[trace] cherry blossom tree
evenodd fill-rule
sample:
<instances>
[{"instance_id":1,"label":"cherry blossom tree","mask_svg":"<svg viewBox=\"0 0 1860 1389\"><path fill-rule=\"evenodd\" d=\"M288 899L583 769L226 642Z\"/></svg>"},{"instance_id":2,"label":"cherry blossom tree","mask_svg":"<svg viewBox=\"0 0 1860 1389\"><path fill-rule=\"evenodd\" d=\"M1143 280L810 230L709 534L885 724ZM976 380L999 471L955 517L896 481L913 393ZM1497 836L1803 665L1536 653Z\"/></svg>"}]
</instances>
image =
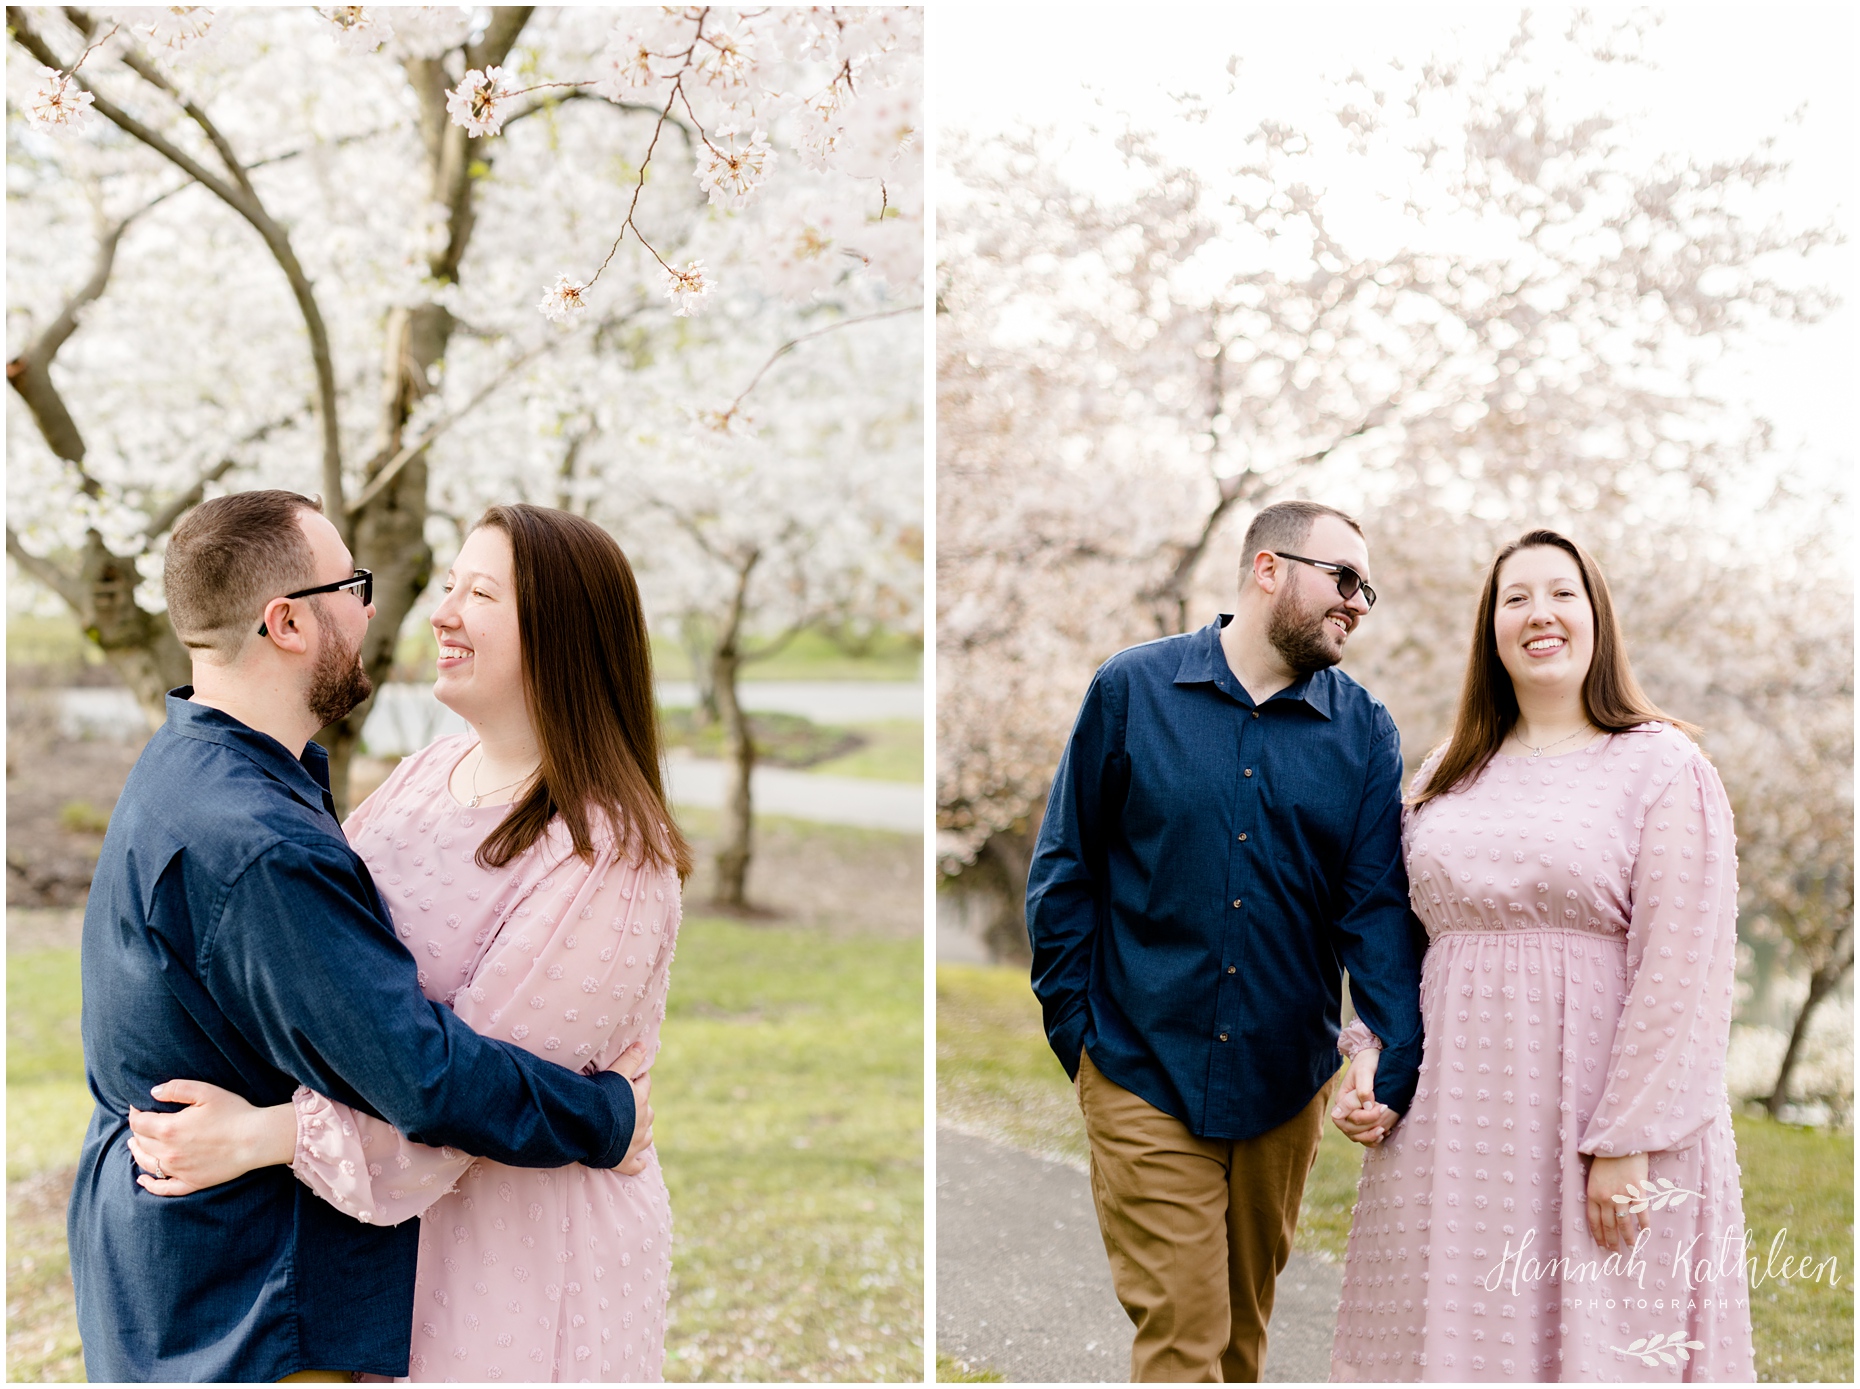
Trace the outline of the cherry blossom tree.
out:
<instances>
[{"instance_id":1,"label":"cherry blossom tree","mask_svg":"<svg viewBox=\"0 0 1860 1389\"><path fill-rule=\"evenodd\" d=\"M616 379L695 346L678 434L752 436L780 415L781 399L724 373L739 363L688 326L720 311L752 340L777 345L825 325L914 304L922 275L922 166L914 135L922 89L921 27L916 11L385 7L98 10L9 7L9 52L9 554L20 570L59 594L153 717L188 665L160 610L159 557L166 531L201 497L230 486L280 485L318 493L374 582L378 613L362 655L377 683L388 674L401 626L431 579L434 551L556 448L562 424L550 408L565 379ZM340 798L366 708L325 733Z\"/></svg>"},{"instance_id":2,"label":"cherry blossom tree","mask_svg":"<svg viewBox=\"0 0 1860 1389\"><path fill-rule=\"evenodd\" d=\"M748 913L747 876L753 854L751 777L757 753L738 687L744 670L778 653L805 629L824 629L853 639L871 630L909 631L920 623L923 570L923 351L920 313L867 305L843 319L839 307L821 304L810 335L773 344L757 340L755 317L722 309L691 326L684 350L647 365L610 359L599 372L564 382L532 408L545 412L560 464L532 466L511 486L531 500L577 510L613 531L635 562L651 611L678 630L716 703L730 772L715 860L714 905ZM750 386L717 411L732 416L727 427L688 428L690 402L716 373Z\"/></svg>"},{"instance_id":3,"label":"cherry blossom tree","mask_svg":"<svg viewBox=\"0 0 1860 1389\"><path fill-rule=\"evenodd\" d=\"M1245 88L1182 103L1185 122L1248 131L1222 180L1172 162L1158 137L1124 135L1121 193L1075 187L1050 132L948 140L958 189L945 203L939 245L938 797L943 872L1000 877L1001 912L1017 916L1026 842L1089 671L1121 645L1185 629L1227 603L1245 524L1266 501L1299 494L1345 502L1364 517L1385 602L1353 641L1349 667L1392 704L1412 763L1447 730L1478 579L1496 544L1528 524L1564 525L1636 577L1701 514L1725 531L1732 482L1777 471L1764 422L1709 388L1707 369L1761 321L1812 322L1828 305L1809 258L1836 233L1755 214L1786 168L1767 142L1732 162L1641 155L1609 116L1557 101L1570 72L1636 61L1638 21L1606 31L1579 17L1564 36L1540 39L1526 20L1509 46L1489 58L1351 76L1331 89L1329 121L1309 128L1268 113L1241 127Z\"/></svg>"}]
</instances>

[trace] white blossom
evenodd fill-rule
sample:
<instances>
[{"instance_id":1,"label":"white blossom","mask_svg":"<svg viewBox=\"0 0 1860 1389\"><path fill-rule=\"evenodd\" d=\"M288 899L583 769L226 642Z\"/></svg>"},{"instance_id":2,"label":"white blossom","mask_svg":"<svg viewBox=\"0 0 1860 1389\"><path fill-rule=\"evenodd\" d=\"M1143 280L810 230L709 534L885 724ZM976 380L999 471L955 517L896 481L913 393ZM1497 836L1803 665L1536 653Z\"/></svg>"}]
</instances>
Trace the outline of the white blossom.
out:
<instances>
[{"instance_id":1,"label":"white blossom","mask_svg":"<svg viewBox=\"0 0 1860 1389\"><path fill-rule=\"evenodd\" d=\"M338 42L345 51L358 54L372 54L394 38L394 30L382 7L340 6L322 8L320 12L334 24Z\"/></svg>"},{"instance_id":2,"label":"white blossom","mask_svg":"<svg viewBox=\"0 0 1860 1389\"><path fill-rule=\"evenodd\" d=\"M83 128L92 115L90 108L94 100L92 94L80 88L72 76L47 68L41 68L42 81L27 104L27 115L32 124L41 128L78 130Z\"/></svg>"},{"instance_id":3,"label":"white blossom","mask_svg":"<svg viewBox=\"0 0 1860 1389\"><path fill-rule=\"evenodd\" d=\"M682 271L670 267L670 280L665 289L666 297L673 301L673 315L680 317L690 317L698 310L701 300L711 292L713 286L704 276L703 260L690 260Z\"/></svg>"},{"instance_id":4,"label":"white blossom","mask_svg":"<svg viewBox=\"0 0 1860 1389\"><path fill-rule=\"evenodd\" d=\"M471 29L471 10L455 6L396 6L392 9L394 42L397 51L416 58L433 58L464 43Z\"/></svg>"},{"instance_id":5,"label":"white blossom","mask_svg":"<svg viewBox=\"0 0 1860 1389\"><path fill-rule=\"evenodd\" d=\"M143 33L155 47L166 50L171 55L179 55L199 44L207 37L215 16L215 10L206 7L172 6L154 8L145 12L149 17L133 27Z\"/></svg>"},{"instance_id":6,"label":"white blossom","mask_svg":"<svg viewBox=\"0 0 1860 1389\"><path fill-rule=\"evenodd\" d=\"M589 286L575 280L566 274L560 274L553 287L546 292L537 307L550 321L567 324L586 311L587 303L583 296Z\"/></svg>"},{"instance_id":7,"label":"white blossom","mask_svg":"<svg viewBox=\"0 0 1860 1389\"><path fill-rule=\"evenodd\" d=\"M616 30L603 52L598 62L599 76L594 85L595 93L616 102L650 93L661 85L663 76L658 67L670 69L674 64L655 51L652 36L637 30Z\"/></svg>"},{"instance_id":8,"label":"white blossom","mask_svg":"<svg viewBox=\"0 0 1860 1389\"><path fill-rule=\"evenodd\" d=\"M753 131L746 143L738 143L739 131L729 126L715 130L715 141L706 143L700 150L698 158L698 179L713 205L740 209L746 207L764 181L776 159L765 132L759 129Z\"/></svg>"},{"instance_id":9,"label":"white blossom","mask_svg":"<svg viewBox=\"0 0 1860 1389\"><path fill-rule=\"evenodd\" d=\"M499 107L511 94L503 68L493 66L482 70L469 70L456 88L447 93L447 111L453 123L462 127L475 137L498 134L507 113Z\"/></svg>"},{"instance_id":10,"label":"white blossom","mask_svg":"<svg viewBox=\"0 0 1860 1389\"><path fill-rule=\"evenodd\" d=\"M754 30L746 24L740 23L733 27L724 27L700 37L691 65L708 86L725 90L746 86L755 63L754 44Z\"/></svg>"}]
</instances>

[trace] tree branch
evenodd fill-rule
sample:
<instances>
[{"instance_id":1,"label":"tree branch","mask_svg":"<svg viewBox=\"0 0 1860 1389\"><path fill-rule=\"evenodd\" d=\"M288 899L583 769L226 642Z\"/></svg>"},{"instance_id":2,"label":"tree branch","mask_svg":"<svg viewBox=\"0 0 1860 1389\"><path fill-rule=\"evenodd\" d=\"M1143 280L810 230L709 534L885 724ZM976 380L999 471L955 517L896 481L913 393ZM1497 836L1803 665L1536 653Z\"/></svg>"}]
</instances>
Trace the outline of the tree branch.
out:
<instances>
[{"instance_id":1,"label":"tree branch","mask_svg":"<svg viewBox=\"0 0 1860 1389\"><path fill-rule=\"evenodd\" d=\"M83 611L84 590L82 584L76 579L66 574L49 560L26 551L14 530L9 525L5 529L6 550L24 572L54 591L76 612Z\"/></svg>"},{"instance_id":2,"label":"tree branch","mask_svg":"<svg viewBox=\"0 0 1860 1389\"><path fill-rule=\"evenodd\" d=\"M283 228L271 217L247 180L246 172L222 137L214 143L240 186L230 185L159 133L134 118L74 73L70 79L94 96L93 109L134 138L174 164L222 200L257 231L287 279L308 331L323 426L323 478L325 497L334 501L333 518L348 539L348 515L341 503L343 493L337 391L328 333L313 291ZM6 15L14 40L45 65L63 71L63 64L32 27L22 7L8 6ZM172 96L174 91L164 81L158 85ZM208 121L209 140L218 134ZM192 106L183 100L184 111Z\"/></svg>"},{"instance_id":3,"label":"tree branch","mask_svg":"<svg viewBox=\"0 0 1860 1389\"><path fill-rule=\"evenodd\" d=\"M239 463L235 453L229 450L220 460L200 475L193 485L152 516L141 532L144 537L151 540L165 533L189 510L201 501L206 487ZM237 441L234 449L261 441L273 432L294 422L297 417L297 411L266 422Z\"/></svg>"},{"instance_id":4,"label":"tree branch","mask_svg":"<svg viewBox=\"0 0 1860 1389\"><path fill-rule=\"evenodd\" d=\"M848 326L922 311L923 304L918 304L847 318L800 335L784 343L776 349L724 412L715 418L714 427L720 430L726 428L735 416L744 399L752 392L770 369L784 356L802 343Z\"/></svg>"}]
</instances>

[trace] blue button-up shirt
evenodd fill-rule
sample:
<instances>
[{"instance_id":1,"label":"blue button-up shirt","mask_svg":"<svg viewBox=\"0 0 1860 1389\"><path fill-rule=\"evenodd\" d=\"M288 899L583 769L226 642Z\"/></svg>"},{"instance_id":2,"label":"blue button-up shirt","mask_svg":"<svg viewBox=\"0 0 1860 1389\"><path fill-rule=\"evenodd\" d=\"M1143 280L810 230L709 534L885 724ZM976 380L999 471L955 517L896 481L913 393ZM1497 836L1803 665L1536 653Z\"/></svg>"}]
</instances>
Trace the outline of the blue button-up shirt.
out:
<instances>
[{"instance_id":1,"label":"blue button-up shirt","mask_svg":"<svg viewBox=\"0 0 1860 1389\"><path fill-rule=\"evenodd\" d=\"M1056 775L1029 875L1027 909L1035 985L1052 1048L1072 1076L1083 1048L1106 1077L1208 1138L1245 1140L1295 1117L1337 1069L1341 971L1347 967L1355 1009L1385 1045L1374 1084L1378 1100L1405 1113L1416 1086L1422 1039L1418 978L1425 933L1411 912L1400 846L1401 757L1397 729L1384 706L1340 670L1320 670L1257 705L1230 670L1219 642L1227 615L1199 631L1130 648L1107 661L1092 681Z\"/></svg>"},{"instance_id":2,"label":"blue button-up shirt","mask_svg":"<svg viewBox=\"0 0 1860 1389\"><path fill-rule=\"evenodd\" d=\"M188 702L186 687L168 695L166 725L149 740L115 807L87 905L82 946L82 1028L87 1078L96 1106L83 1146L67 1224L85 1366L90 1380L273 1380L309 1368L407 1374L418 1228L363 1225L315 1196L284 1166L265 1167L197 1194L165 1199L141 1190L128 1148L127 1108L155 1108L150 1087L172 1078L204 1079L264 1106L287 1102L300 1084L384 1119L416 1139L523 1166L614 1165L625 1156L636 1118L630 1086L616 1073L585 1077L481 1035L421 994L414 959L395 937L369 874L343 838L328 792L327 756L312 743L297 760L280 743L221 712Z\"/></svg>"}]
</instances>

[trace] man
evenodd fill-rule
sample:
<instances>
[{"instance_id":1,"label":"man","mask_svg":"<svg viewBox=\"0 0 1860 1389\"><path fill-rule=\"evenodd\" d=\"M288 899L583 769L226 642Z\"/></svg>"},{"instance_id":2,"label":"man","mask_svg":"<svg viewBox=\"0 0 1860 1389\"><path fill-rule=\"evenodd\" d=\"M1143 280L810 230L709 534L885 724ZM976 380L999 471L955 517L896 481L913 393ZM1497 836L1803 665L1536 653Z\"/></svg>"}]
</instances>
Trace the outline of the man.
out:
<instances>
[{"instance_id":1,"label":"man","mask_svg":"<svg viewBox=\"0 0 1860 1389\"><path fill-rule=\"evenodd\" d=\"M151 1087L176 1076L207 1080L262 1106L288 1102L300 1083L383 1118L419 1140L530 1167L615 1166L650 1138L645 1092L620 1074L579 1075L475 1032L425 996L363 864L344 841L328 790L327 757L310 736L356 707L371 691L358 654L368 620L370 583L316 503L288 492L260 491L203 502L173 531L163 580L173 626L192 654L195 684L169 693L166 724L147 744L114 811L87 906L82 950L83 1036L93 1111L67 1221L87 1375L93 1380L274 1380L407 1374L419 1223L384 1229L357 1222L316 1197L284 1166L261 1167L229 1183L173 1199L142 1190L128 1146L130 1107L149 1108Z\"/></svg>"},{"instance_id":2,"label":"man","mask_svg":"<svg viewBox=\"0 0 1860 1389\"><path fill-rule=\"evenodd\" d=\"M1335 508L1295 500L1266 507L1247 531L1237 611L1194 633L1130 648L1105 663L1090 686L1056 775L1028 880L1034 984L1051 1044L1077 1086L1090 1143L1092 1191L1119 1298L1136 1325L1130 1374L1135 1381L1258 1381L1277 1276L1286 1262L1338 1055L1341 968L1348 968L1355 1008L1386 1049L1361 1055L1347 1085L1360 1096L1339 1110L1340 1127L1365 1144L1380 1140L1412 1100L1420 1057L1419 926L1409 911L1400 847L1399 736L1385 707L1333 666L1374 598L1361 528Z\"/></svg>"}]
</instances>

